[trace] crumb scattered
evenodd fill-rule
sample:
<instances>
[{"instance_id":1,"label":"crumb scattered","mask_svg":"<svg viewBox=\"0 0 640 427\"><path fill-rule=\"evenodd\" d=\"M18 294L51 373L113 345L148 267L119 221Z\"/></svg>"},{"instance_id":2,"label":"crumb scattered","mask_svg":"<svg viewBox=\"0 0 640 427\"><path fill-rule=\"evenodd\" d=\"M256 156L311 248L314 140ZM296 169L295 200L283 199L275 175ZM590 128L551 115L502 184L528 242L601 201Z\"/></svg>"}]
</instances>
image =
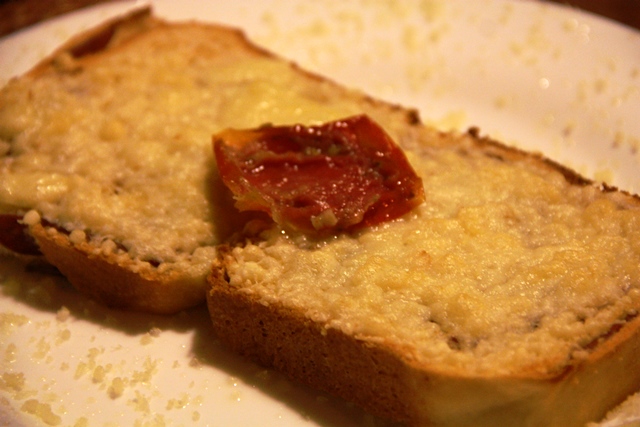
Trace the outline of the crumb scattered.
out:
<instances>
[{"instance_id":1,"label":"crumb scattered","mask_svg":"<svg viewBox=\"0 0 640 427\"><path fill-rule=\"evenodd\" d=\"M129 402L134 408L137 412L141 412L146 414L150 413L150 407L148 398L141 393L137 390L135 392L135 398L131 399Z\"/></svg>"},{"instance_id":2,"label":"crumb scattered","mask_svg":"<svg viewBox=\"0 0 640 427\"><path fill-rule=\"evenodd\" d=\"M95 383L102 383L104 380L107 373L111 370L112 366L111 364L104 365L106 366L100 365L96 366L93 371L92 380Z\"/></svg>"},{"instance_id":3,"label":"crumb scattered","mask_svg":"<svg viewBox=\"0 0 640 427\"><path fill-rule=\"evenodd\" d=\"M9 343L6 349L5 350L4 361L7 363L12 363L16 360L17 346L13 343Z\"/></svg>"},{"instance_id":4,"label":"crumb scattered","mask_svg":"<svg viewBox=\"0 0 640 427\"><path fill-rule=\"evenodd\" d=\"M562 133L563 137L567 138L571 137L575 130L576 126L576 124L572 122L567 122L563 129L561 133Z\"/></svg>"},{"instance_id":5,"label":"crumb scattered","mask_svg":"<svg viewBox=\"0 0 640 427\"><path fill-rule=\"evenodd\" d=\"M562 24L562 28L566 31L571 32L573 32L577 30L579 25L578 20L575 18L570 18L565 20Z\"/></svg>"},{"instance_id":6,"label":"crumb scattered","mask_svg":"<svg viewBox=\"0 0 640 427\"><path fill-rule=\"evenodd\" d=\"M0 313L0 333L8 333L15 328L25 325L29 322L29 318L23 315L12 313Z\"/></svg>"},{"instance_id":7,"label":"crumb scattered","mask_svg":"<svg viewBox=\"0 0 640 427\"><path fill-rule=\"evenodd\" d=\"M140 339L140 344L143 345L147 345L151 343L153 341L151 335L148 333L146 333L142 335Z\"/></svg>"},{"instance_id":8,"label":"crumb scattered","mask_svg":"<svg viewBox=\"0 0 640 427\"><path fill-rule=\"evenodd\" d=\"M24 373L20 372L16 373L4 372L0 378L0 390L15 392L19 392L23 390L25 385L25 380Z\"/></svg>"},{"instance_id":9,"label":"crumb scattered","mask_svg":"<svg viewBox=\"0 0 640 427\"><path fill-rule=\"evenodd\" d=\"M422 0L419 5L419 10L422 15L426 21L431 23L435 21L444 17L445 7L446 3L440 0Z\"/></svg>"},{"instance_id":10,"label":"crumb scattered","mask_svg":"<svg viewBox=\"0 0 640 427\"><path fill-rule=\"evenodd\" d=\"M108 394L111 399L115 399L123 395L126 385L125 381L120 377L113 378L109 387L107 391Z\"/></svg>"},{"instance_id":11,"label":"crumb scattered","mask_svg":"<svg viewBox=\"0 0 640 427\"><path fill-rule=\"evenodd\" d=\"M70 330L65 328L57 333L57 335L56 344L59 345L67 341L71 338L71 332Z\"/></svg>"},{"instance_id":12,"label":"crumb scattered","mask_svg":"<svg viewBox=\"0 0 640 427\"><path fill-rule=\"evenodd\" d=\"M595 80L593 84L595 93L600 94L606 91L608 86L608 85L607 81L601 78Z\"/></svg>"},{"instance_id":13,"label":"crumb scattered","mask_svg":"<svg viewBox=\"0 0 640 427\"><path fill-rule=\"evenodd\" d=\"M505 96L499 96L494 99L494 107L497 109L504 109L508 107L510 103L510 99L509 99Z\"/></svg>"},{"instance_id":14,"label":"crumb scattered","mask_svg":"<svg viewBox=\"0 0 640 427\"><path fill-rule=\"evenodd\" d=\"M154 327L140 337L140 344L143 345L147 345L153 342L153 338L156 338L160 336L161 332L160 328Z\"/></svg>"},{"instance_id":15,"label":"crumb scattered","mask_svg":"<svg viewBox=\"0 0 640 427\"><path fill-rule=\"evenodd\" d=\"M80 378L89 371L87 364L83 362L79 362L76 368L75 374L74 375L74 379L76 379L76 380Z\"/></svg>"},{"instance_id":16,"label":"crumb scattered","mask_svg":"<svg viewBox=\"0 0 640 427\"><path fill-rule=\"evenodd\" d=\"M67 307L61 307L56 314L56 320L60 322L64 322L67 321L70 317L70 312Z\"/></svg>"},{"instance_id":17,"label":"crumb scattered","mask_svg":"<svg viewBox=\"0 0 640 427\"><path fill-rule=\"evenodd\" d=\"M131 377L133 383L149 383L154 375L157 371L158 361L147 357L144 362L143 366L143 370L139 371L134 371Z\"/></svg>"},{"instance_id":18,"label":"crumb scattered","mask_svg":"<svg viewBox=\"0 0 640 427\"><path fill-rule=\"evenodd\" d=\"M35 352L33 353L32 357L35 359L44 359L48 354L51 348L51 346L42 336L38 342L36 348L37 348Z\"/></svg>"},{"instance_id":19,"label":"crumb scattered","mask_svg":"<svg viewBox=\"0 0 640 427\"><path fill-rule=\"evenodd\" d=\"M182 393L180 398L178 399L169 399L167 403L166 408L168 410L177 409L181 409L185 408L190 405L190 397L187 393Z\"/></svg>"},{"instance_id":20,"label":"crumb scattered","mask_svg":"<svg viewBox=\"0 0 640 427\"><path fill-rule=\"evenodd\" d=\"M201 363L196 357L192 357L189 362L189 366L191 367L195 367L197 368L201 366Z\"/></svg>"},{"instance_id":21,"label":"crumb scattered","mask_svg":"<svg viewBox=\"0 0 640 427\"><path fill-rule=\"evenodd\" d=\"M47 425L51 426L55 426L60 425L62 421L61 417L53 412L50 405L46 403L42 403L36 399L30 399L25 401L21 408L22 411L36 416Z\"/></svg>"},{"instance_id":22,"label":"crumb scattered","mask_svg":"<svg viewBox=\"0 0 640 427\"><path fill-rule=\"evenodd\" d=\"M231 394L230 396L231 400L235 401L236 402L240 402L242 399L242 393L238 390L234 390Z\"/></svg>"}]
</instances>

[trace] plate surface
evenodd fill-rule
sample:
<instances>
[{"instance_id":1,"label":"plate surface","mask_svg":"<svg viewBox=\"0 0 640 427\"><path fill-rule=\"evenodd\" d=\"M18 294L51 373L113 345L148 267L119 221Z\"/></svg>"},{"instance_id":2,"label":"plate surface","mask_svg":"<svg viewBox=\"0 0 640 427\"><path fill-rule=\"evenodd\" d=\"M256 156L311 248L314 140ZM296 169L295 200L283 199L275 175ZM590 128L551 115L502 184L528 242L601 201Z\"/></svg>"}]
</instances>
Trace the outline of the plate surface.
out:
<instances>
[{"instance_id":1,"label":"plate surface","mask_svg":"<svg viewBox=\"0 0 640 427\"><path fill-rule=\"evenodd\" d=\"M253 42L295 61L305 68L382 99L417 108L425 122L444 129L477 126L485 134L525 149L539 151L587 176L635 193L640 190L640 33L593 16L562 7L529 1L483 0L428 0L404 2L244 0L221 2L159 0L148 2L117 2L86 9L10 35L0 41L0 84L23 72L73 34L133 8L151 3L157 16L175 20L199 19L242 28ZM274 373L245 362L221 348L212 338L205 308L170 317L136 315L105 309L79 297L63 280L37 271L24 272L21 264L0 257L0 425L139 426L384 426L382 422L342 402L293 384ZM601 425L620 425L625 417L621 416ZM626 411L629 420L634 417L634 409Z\"/></svg>"}]
</instances>

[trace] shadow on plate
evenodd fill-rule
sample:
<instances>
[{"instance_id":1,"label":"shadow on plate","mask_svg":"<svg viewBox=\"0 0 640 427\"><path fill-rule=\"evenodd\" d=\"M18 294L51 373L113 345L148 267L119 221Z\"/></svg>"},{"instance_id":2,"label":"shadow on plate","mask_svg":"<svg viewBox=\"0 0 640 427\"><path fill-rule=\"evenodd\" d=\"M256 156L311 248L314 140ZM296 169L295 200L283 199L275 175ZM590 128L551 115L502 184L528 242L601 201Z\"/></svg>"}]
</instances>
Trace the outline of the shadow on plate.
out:
<instances>
[{"instance_id":1,"label":"shadow on plate","mask_svg":"<svg viewBox=\"0 0 640 427\"><path fill-rule=\"evenodd\" d=\"M346 427L366 426L371 427L391 427L395 425L379 419L342 400L294 383L279 373L259 366L227 350L213 337L208 313L205 305L170 316L141 314L112 309L100 305L82 296L53 267L38 261L26 261L0 256L0 286L1 298L12 299L17 305L25 305L40 312L50 313L53 318L60 315L61 310L68 310L68 314L76 319L92 323L102 328L112 329L133 336L147 334L152 327L164 331L171 331L193 334L190 352L198 364L215 368L287 406L311 422L319 426Z\"/></svg>"}]
</instances>

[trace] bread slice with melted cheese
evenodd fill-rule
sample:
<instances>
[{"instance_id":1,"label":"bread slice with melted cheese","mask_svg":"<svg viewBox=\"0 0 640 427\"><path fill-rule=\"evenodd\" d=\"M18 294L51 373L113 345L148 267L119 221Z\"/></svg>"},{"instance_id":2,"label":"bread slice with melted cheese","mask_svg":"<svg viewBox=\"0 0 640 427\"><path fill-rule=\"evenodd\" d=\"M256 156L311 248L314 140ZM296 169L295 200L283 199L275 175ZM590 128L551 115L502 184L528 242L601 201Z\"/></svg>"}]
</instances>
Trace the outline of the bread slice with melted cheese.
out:
<instances>
[{"instance_id":1,"label":"bread slice with melted cheese","mask_svg":"<svg viewBox=\"0 0 640 427\"><path fill-rule=\"evenodd\" d=\"M360 231L319 238L291 231L268 221L252 220L241 239L221 250L210 278L209 307L216 335L237 352L282 371L294 379L348 399L381 416L413 426L479 426L576 427L603 417L608 410L640 387L640 198L597 184L541 156L512 149L480 135L476 129L464 134L442 133L380 111L380 106L363 105L361 112L374 117L403 148L425 187L425 202L404 217Z\"/></svg>"},{"instance_id":2,"label":"bread slice with melted cheese","mask_svg":"<svg viewBox=\"0 0 640 427\"><path fill-rule=\"evenodd\" d=\"M211 94L221 79L210 79L210 70L235 61L247 46L236 32L188 25L172 27L151 17L146 9L79 35L25 75L10 81L0 92L0 143L2 150L0 177L0 212L21 216L44 256L80 290L111 306L167 314L202 302L206 275L217 244L234 228L232 217L225 214L231 205L221 184L215 181L215 169L208 142L210 132L220 126L218 99ZM237 56L227 55L227 50L240 52Z\"/></svg>"},{"instance_id":3,"label":"bread slice with melted cheese","mask_svg":"<svg viewBox=\"0 0 640 427\"><path fill-rule=\"evenodd\" d=\"M425 186L426 202L403 218L356 233L312 239L268 223L252 223L253 234L222 251L210 279L209 308L217 335L235 350L307 384L342 396L381 416L413 426L583 426L586 422L598 420L611 408L640 387L640 199L610 188L598 186L539 156L511 149L476 134L442 134L417 124L394 130L393 136L400 142Z\"/></svg>"},{"instance_id":4,"label":"bread slice with melted cheese","mask_svg":"<svg viewBox=\"0 0 640 427\"><path fill-rule=\"evenodd\" d=\"M45 258L62 272L77 289L110 306L156 313L172 313L205 301L207 275L218 245L241 226L246 218L235 211L230 194L217 175L210 135L230 127L252 127L267 123L317 123L360 111L360 105L377 103L302 72L292 65L250 44L238 30L190 22L169 23L153 17L147 8L107 23L76 37L25 75L14 79L0 90L0 213L17 227L27 227ZM380 110L405 120L405 113L380 105Z\"/></svg>"}]
</instances>

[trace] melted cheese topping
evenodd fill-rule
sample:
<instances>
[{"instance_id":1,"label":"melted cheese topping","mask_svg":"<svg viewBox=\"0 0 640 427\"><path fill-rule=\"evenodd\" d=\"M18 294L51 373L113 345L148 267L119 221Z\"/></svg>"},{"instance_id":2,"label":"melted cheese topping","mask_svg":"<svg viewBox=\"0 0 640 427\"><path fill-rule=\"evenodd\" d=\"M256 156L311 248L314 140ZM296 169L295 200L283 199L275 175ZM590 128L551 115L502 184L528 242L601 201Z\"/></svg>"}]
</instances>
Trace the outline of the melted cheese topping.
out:
<instances>
[{"instance_id":1,"label":"melted cheese topping","mask_svg":"<svg viewBox=\"0 0 640 427\"><path fill-rule=\"evenodd\" d=\"M472 150L424 148L420 155L409 153L415 168L425 181L426 201L417 211L401 220L352 236L343 235L321 242L312 242L301 236L287 235L275 228L263 233L264 242L234 249L229 270L230 283L270 304L278 302L301 309L311 318L355 336L397 343L422 361L443 370L501 372L546 372L561 369L570 357L580 357L592 341L607 333L612 324L625 318L640 302L640 211L620 208L613 197L590 187L569 186L560 174L502 161Z\"/></svg>"},{"instance_id":2,"label":"melted cheese topping","mask_svg":"<svg viewBox=\"0 0 640 427\"><path fill-rule=\"evenodd\" d=\"M229 46L226 32L217 39L196 27L170 29L156 36L153 31L133 41L134 45L79 64L67 55L56 62L57 67L37 77L16 79L3 88L0 97L0 137L3 155L0 171L0 212L37 210L43 218L61 225L69 231L82 230L103 251L125 250L134 259L183 268L193 268L205 275L213 256L213 247L228 235L237 224L230 197L216 174L210 135L228 127L252 127L267 123L317 123L359 112L352 100L328 102L325 85L314 79L313 91L306 80L287 63Z\"/></svg>"}]
</instances>

